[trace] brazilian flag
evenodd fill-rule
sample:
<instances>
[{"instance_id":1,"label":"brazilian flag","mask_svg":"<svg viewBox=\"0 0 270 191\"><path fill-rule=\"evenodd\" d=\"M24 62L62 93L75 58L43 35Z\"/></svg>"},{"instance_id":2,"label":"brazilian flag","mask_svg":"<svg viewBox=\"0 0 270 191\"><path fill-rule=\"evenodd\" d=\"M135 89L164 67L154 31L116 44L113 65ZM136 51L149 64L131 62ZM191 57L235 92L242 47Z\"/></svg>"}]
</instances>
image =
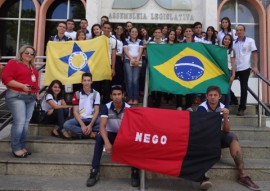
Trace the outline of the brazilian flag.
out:
<instances>
[{"instance_id":1,"label":"brazilian flag","mask_svg":"<svg viewBox=\"0 0 270 191\"><path fill-rule=\"evenodd\" d=\"M149 91L161 91L176 94L205 93L208 86L215 85L221 88L222 93L226 94L228 92L230 75L228 69L227 50L218 46L199 43L185 43L181 44L149 44L147 48L149 63Z\"/></svg>"}]
</instances>

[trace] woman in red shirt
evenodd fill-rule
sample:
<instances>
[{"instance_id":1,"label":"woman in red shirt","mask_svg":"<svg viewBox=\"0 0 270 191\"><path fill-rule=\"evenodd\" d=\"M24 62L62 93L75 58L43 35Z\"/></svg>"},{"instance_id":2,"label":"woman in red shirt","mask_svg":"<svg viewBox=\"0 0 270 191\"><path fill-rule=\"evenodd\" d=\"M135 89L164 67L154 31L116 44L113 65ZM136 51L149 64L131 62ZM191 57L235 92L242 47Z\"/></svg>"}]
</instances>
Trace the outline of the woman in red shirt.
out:
<instances>
[{"instance_id":1,"label":"woman in red shirt","mask_svg":"<svg viewBox=\"0 0 270 191\"><path fill-rule=\"evenodd\" d=\"M15 157L24 158L31 154L25 147L25 141L27 134L28 130L29 122L32 116L36 98L38 98L38 92L39 88L38 83L38 72L35 68L34 63L36 52L32 46L28 45L22 46L17 54L16 59L10 60L5 67L3 72L2 79L7 88L5 99L8 107L11 112L13 119L11 130L11 144L12 152Z\"/></svg>"}]
</instances>

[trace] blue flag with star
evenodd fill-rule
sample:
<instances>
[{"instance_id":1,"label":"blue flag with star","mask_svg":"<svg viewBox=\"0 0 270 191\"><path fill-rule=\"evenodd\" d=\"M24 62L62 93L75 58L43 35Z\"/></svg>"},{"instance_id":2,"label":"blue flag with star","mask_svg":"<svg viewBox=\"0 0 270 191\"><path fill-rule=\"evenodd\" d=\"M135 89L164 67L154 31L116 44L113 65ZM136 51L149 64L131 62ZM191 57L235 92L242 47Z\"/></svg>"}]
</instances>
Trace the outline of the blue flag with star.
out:
<instances>
[{"instance_id":1,"label":"blue flag with star","mask_svg":"<svg viewBox=\"0 0 270 191\"><path fill-rule=\"evenodd\" d=\"M208 86L213 85L218 85L224 94L228 92L230 75L229 74L227 59L227 50L218 46L198 43L185 43L181 44L149 44L147 48L149 64L149 91L159 91L177 94L205 93Z\"/></svg>"},{"instance_id":2,"label":"blue flag with star","mask_svg":"<svg viewBox=\"0 0 270 191\"><path fill-rule=\"evenodd\" d=\"M86 72L87 73L91 73L93 77L93 81L111 80L111 68L108 49L109 42L107 37L103 36L96 38L92 40L78 41L56 42L49 41L47 45L47 56L45 72L44 81L44 85L49 85L51 81L56 79L60 80L64 84L75 84L81 82L81 75Z\"/></svg>"}]
</instances>

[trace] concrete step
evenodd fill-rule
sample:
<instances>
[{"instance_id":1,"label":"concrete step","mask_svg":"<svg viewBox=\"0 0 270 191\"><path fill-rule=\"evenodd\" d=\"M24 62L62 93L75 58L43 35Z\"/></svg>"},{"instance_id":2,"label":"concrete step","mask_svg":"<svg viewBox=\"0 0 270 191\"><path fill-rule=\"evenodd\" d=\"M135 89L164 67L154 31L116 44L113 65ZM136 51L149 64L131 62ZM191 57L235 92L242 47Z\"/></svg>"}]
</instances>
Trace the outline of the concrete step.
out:
<instances>
[{"instance_id":1,"label":"concrete step","mask_svg":"<svg viewBox=\"0 0 270 191\"><path fill-rule=\"evenodd\" d=\"M95 140L90 139L84 140L66 140L49 136L30 136L27 140L26 146L31 152L38 153L42 153L47 154L45 153L56 154L84 154L88 153L92 156L94 150ZM262 140L258 141L252 140L240 140L240 144L245 158L250 158L254 159L258 158L265 159L270 159L270 140ZM11 152L9 138L0 141L0 152ZM224 158L230 158L230 155L228 149L223 149L222 152ZM269 132L268 135L269 138Z\"/></svg>"},{"instance_id":2,"label":"concrete step","mask_svg":"<svg viewBox=\"0 0 270 191\"><path fill-rule=\"evenodd\" d=\"M34 153L27 158L14 158L10 153L0 152L0 175L16 175L49 176L88 176L90 169L90 164L92 159L89 154L82 154L78 155L74 154L52 154ZM248 174L255 180L266 181L270 181L270 163L269 159L244 159L245 163L245 168ZM130 167L126 165L111 162L110 155L104 154L102 158L100 171L102 177L111 178L125 178L130 176ZM215 177L215 179L224 180L224 176L227 180L235 180L238 175L238 173L235 167L233 160L228 158L223 158L207 173L211 177ZM157 179L167 177L163 175L155 173L147 172L146 177L150 179Z\"/></svg>"},{"instance_id":3,"label":"concrete step","mask_svg":"<svg viewBox=\"0 0 270 191\"><path fill-rule=\"evenodd\" d=\"M3 191L55 191L96 191L138 191L138 188L134 188L130 186L130 180L127 178L120 179L114 178L109 178L111 179L101 177L100 181L94 186L90 188L86 187L86 181L88 177L82 177L74 176L68 177L34 176L26 176L28 177L21 176L8 175L4 176L0 176L0 190ZM192 182L177 178L169 178L171 179L153 180L146 180L146 190L151 191L196 191L200 190L198 183ZM213 186L209 191L247 191L247 188L239 184L235 181L221 180L217 180L211 179ZM266 191L270 190L270 181L257 181L256 183L260 186L262 191Z\"/></svg>"},{"instance_id":4,"label":"concrete step","mask_svg":"<svg viewBox=\"0 0 270 191\"><path fill-rule=\"evenodd\" d=\"M240 140L239 142L241 147L244 159L270 159L270 141L256 141L244 140ZM222 149L222 158L231 158L230 151L229 153L229 148L224 148L226 149Z\"/></svg>"},{"instance_id":5,"label":"concrete step","mask_svg":"<svg viewBox=\"0 0 270 191\"><path fill-rule=\"evenodd\" d=\"M88 153L92 155L94 148L95 140L91 139L77 140L67 140L50 136L29 136L27 139L26 144L27 148L33 152L38 153L65 154L63 153L70 154L84 154ZM0 151L3 152L11 152L9 137L0 141Z\"/></svg>"},{"instance_id":6,"label":"concrete step","mask_svg":"<svg viewBox=\"0 0 270 191\"><path fill-rule=\"evenodd\" d=\"M231 126L243 126L258 127L258 116L256 115L248 115L242 116L230 115L230 122ZM262 127L265 127L266 125L266 119L270 117L264 116L262 116Z\"/></svg>"},{"instance_id":7,"label":"concrete step","mask_svg":"<svg viewBox=\"0 0 270 191\"><path fill-rule=\"evenodd\" d=\"M238 136L239 140L252 140L256 141L258 140L262 141L265 140L269 140L270 130L270 128L268 127L261 127L261 128L249 126L231 126L231 131L235 133Z\"/></svg>"}]
</instances>

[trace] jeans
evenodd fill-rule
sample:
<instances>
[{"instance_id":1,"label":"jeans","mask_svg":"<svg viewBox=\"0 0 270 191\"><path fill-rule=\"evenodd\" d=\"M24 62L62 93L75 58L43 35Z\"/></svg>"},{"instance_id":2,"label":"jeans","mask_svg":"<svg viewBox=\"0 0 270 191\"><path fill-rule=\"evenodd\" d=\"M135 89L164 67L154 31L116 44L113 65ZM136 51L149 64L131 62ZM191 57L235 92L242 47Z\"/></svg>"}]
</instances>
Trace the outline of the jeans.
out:
<instances>
[{"instance_id":1,"label":"jeans","mask_svg":"<svg viewBox=\"0 0 270 191\"><path fill-rule=\"evenodd\" d=\"M130 66L130 60L128 59L126 59L124 64L125 68L127 83L127 88L128 100L139 100L139 81L140 71L141 67L135 66Z\"/></svg>"},{"instance_id":2,"label":"jeans","mask_svg":"<svg viewBox=\"0 0 270 191\"><path fill-rule=\"evenodd\" d=\"M28 95L15 92L11 90L7 90L5 98L6 100L7 105L12 115L13 119L13 121L11 129L11 147L13 152L24 149L25 147L25 142L28 131L29 123L32 116L35 104L36 95Z\"/></svg>"},{"instance_id":3,"label":"jeans","mask_svg":"<svg viewBox=\"0 0 270 191\"><path fill-rule=\"evenodd\" d=\"M101 156L102 156L104 143L102 136L98 133L96 136L96 141L94 151L94 155L92 161L92 168L97 170L99 171ZM111 144L113 145L114 142L116 137L117 133L109 132L107 132L108 138Z\"/></svg>"},{"instance_id":4,"label":"jeans","mask_svg":"<svg viewBox=\"0 0 270 191\"><path fill-rule=\"evenodd\" d=\"M59 130L61 130L62 132L64 121L65 123L65 120L68 116L69 112L69 108L61 108L57 109L54 109L53 113L50 115L46 115L44 121L43 119L42 123L49 124L55 124L59 126Z\"/></svg>"},{"instance_id":5,"label":"jeans","mask_svg":"<svg viewBox=\"0 0 270 191\"><path fill-rule=\"evenodd\" d=\"M71 119L65 122L63 126L64 126L64 130L66 131L70 131L75 134L81 136L83 136L84 135L80 125L76 119L74 118L72 119ZM95 122L95 123L92 128L93 133L94 132L98 132L99 130L99 128L100 118L98 117ZM90 124L92 119L90 118L86 118L88 119L81 119L84 123L86 126Z\"/></svg>"},{"instance_id":6,"label":"jeans","mask_svg":"<svg viewBox=\"0 0 270 191\"><path fill-rule=\"evenodd\" d=\"M240 83L241 95L240 100L240 104L238 110L238 111L242 110L246 110L247 95L248 87L248 81L250 74L250 70L252 69L246 69L248 70L241 71L237 71L236 74L236 79L238 76Z\"/></svg>"}]
</instances>

